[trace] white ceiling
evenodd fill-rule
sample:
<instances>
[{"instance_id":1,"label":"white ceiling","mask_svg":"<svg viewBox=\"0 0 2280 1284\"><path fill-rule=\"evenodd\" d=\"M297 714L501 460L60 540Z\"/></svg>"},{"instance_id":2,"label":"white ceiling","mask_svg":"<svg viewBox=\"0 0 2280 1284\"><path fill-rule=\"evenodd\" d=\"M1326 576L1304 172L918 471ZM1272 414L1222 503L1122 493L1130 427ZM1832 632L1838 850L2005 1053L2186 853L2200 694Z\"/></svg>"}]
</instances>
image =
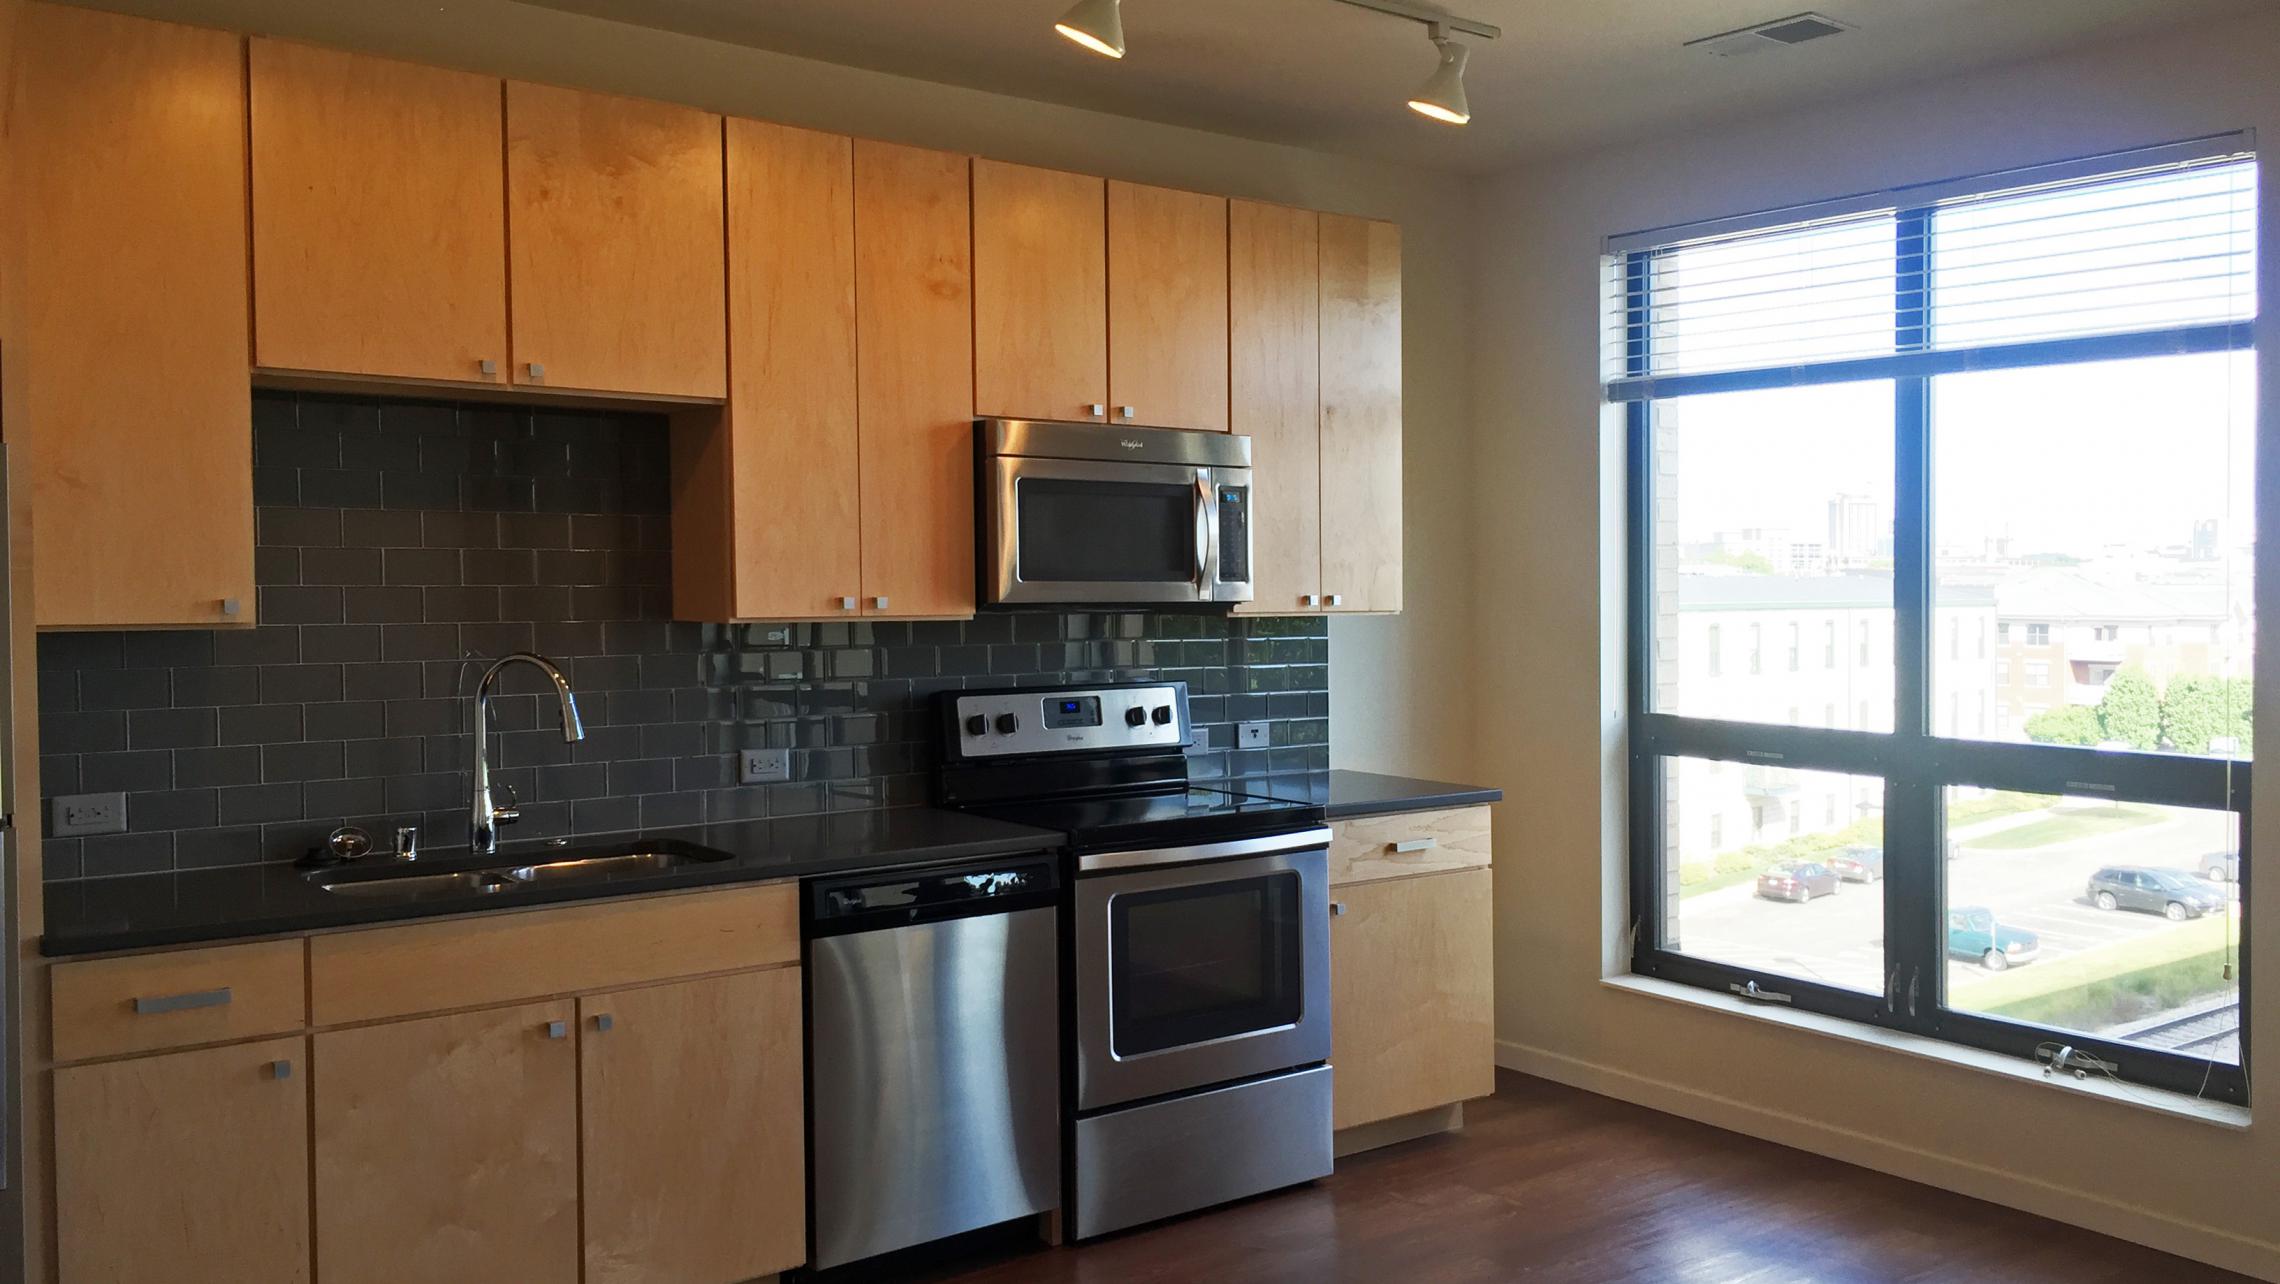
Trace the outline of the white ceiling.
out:
<instances>
[{"instance_id":1,"label":"white ceiling","mask_svg":"<svg viewBox=\"0 0 2280 1284\"><path fill-rule=\"evenodd\" d=\"M2167 26L2215 20L2262 4L2250 0L1452 0L1455 13L1503 27L1502 39L1474 46L1467 80L1474 120L1463 129L1425 121L1401 105L1435 64L1421 26L1326 0L1124 0L1128 56L1119 63L1082 51L1050 30L1070 0L531 0L549 7L941 82L1319 149L1474 171L1702 122L1803 105ZM1809 6L1858 29L1799 47L1724 59L1679 47L1686 41L1798 12Z\"/></svg>"}]
</instances>

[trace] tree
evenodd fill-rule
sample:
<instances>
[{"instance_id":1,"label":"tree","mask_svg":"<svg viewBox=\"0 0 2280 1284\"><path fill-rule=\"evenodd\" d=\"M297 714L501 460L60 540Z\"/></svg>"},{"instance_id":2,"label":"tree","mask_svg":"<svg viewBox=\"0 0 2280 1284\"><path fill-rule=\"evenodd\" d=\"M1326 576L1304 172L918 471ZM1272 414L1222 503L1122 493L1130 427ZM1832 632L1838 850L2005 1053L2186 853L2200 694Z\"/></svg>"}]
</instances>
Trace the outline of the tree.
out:
<instances>
[{"instance_id":1,"label":"tree","mask_svg":"<svg viewBox=\"0 0 2280 1284\"><path fill-rule=\"evenodd\" d=\"M2025 734L2033 741L2061 745L2094 746L2104 738L2104 732L2096 711L2088 706L2069 705L2038 713L2028 718L2024 725Z\"/></svg>"},{"instance_id":2,"label":"tree","mask_svg":"<svg viewBox=\"0 0 2280 1284\"><path fill-rule=\"evenodd\" d=\"M2151 679L2140 669L2125 667L2110 680L2096 710L2106 740L2117 741L2139 750L2152 750L2157 746L2162 730L2162 714L2159 694Z\"/></svg>"},{"instance_id":3,"label":"tree","mask_svg":"<svg viewBox=\"0 0 2280 1284\"><path fill-rule=\"evenodd\" d=\"M2164 740L2177 751L2193 754L2209 754L2216 739L2229 737L2241 752L2251 748L2252 683L2248 679L2192 676L2176 678L2164 693L2162 708L2162 732Z\"/></svg>"}]
</instances>

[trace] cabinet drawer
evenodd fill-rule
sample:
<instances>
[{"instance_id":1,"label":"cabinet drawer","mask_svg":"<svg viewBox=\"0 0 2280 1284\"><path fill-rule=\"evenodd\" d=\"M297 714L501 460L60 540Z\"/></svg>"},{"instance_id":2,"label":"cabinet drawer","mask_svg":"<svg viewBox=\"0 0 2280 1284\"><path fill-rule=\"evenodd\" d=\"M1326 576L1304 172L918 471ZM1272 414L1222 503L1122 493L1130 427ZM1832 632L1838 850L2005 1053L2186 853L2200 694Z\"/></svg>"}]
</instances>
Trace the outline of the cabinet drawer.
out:
<instances>
[{"instance_id":1,"label":"cabinet drawer","mask_svg":"<svg viewBox=\"0 0 2280 1284\"><path fill-rule=\"evenodd\" d=\"M799 958L798 895L796 883L657 896L642 900L468 918L315 937L311 941L311 1002L317 1024L326 1026L570 994L788 962Z\"/></svg>"},{"instance_id":2,"label":"cabinet drawer","mask_svg":"<svg viewBox=\"0 0 2280 1284\"><path fill-rule=\"evenodd\" d=\"M297 939L57 964L51 969L52 1033L55 1060L65 1061L272 1035L302 1028L306 1023L303 943Z\"/></svg>"},{"instance_id":3,"label":"cabinet drawer","mask_svg":"<svg viewBox=\"0 0 2280 1284\"><path fill-rule=\"evenodd\" d=\"M1489 866L1491 858L1489 809L1485 805L1444 810L1411 812L1335 821L1329 859L1329 881L1334 885Z\"/></svg>"}]
</instances>

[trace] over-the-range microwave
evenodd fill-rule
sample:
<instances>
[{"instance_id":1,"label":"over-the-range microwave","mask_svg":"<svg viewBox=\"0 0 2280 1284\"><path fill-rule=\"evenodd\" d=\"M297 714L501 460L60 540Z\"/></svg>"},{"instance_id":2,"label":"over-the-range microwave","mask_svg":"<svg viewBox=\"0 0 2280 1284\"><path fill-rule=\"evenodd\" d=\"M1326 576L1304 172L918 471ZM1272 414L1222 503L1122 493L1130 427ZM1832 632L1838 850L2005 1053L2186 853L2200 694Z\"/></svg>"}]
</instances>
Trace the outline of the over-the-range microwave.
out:
<instances>
[{"instance_id":1,"label":"over-the-range microwave","mask_svg":"<svg viewBox=\"0 0 2280 1284\"><path fill-rule=\"evenodd\" d=\"M1251 440L1234 434L1076 422L985 419L976 422L980 592L988 605L1230 603L1252 600L1252 499Z\"/></svg>"}]
</instances>

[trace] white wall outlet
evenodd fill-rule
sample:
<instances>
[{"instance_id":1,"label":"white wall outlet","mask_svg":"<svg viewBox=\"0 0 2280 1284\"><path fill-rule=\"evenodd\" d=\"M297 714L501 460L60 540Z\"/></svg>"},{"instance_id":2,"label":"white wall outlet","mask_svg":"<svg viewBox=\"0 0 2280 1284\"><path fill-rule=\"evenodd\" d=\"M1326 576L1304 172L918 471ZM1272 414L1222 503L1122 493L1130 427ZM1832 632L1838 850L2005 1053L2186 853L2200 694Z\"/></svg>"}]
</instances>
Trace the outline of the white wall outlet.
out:
<instances>
[{"instance_id":1,"label":"white wall outlet","mask_svg":"<svg viewBox=\"0 0 2280 1284\"><path fill-rule=\"evenodd\" d=\"M124 793L113 792L59 796L53 798L49 837L65 837L118 833L127 831L126 797Z\"/></svg>"},{"instance_id":2,"label":"white wall outlet","mask_svg":"<svg viewBox=\"0 0 2280 1284\"><path fill-rule=\"evenodd\" d=\"M791 780L791 751L781 749L747 749L740 751L739 782L745 784L783 782Z\"/></svg>"},{"instance_id":3,"label":"white wall outlet","mask_svg":"<svg viewBox=\"0 0 2280 1284\"><path fill-rule=\"evenodd\" d=\"M1263 749L1269 747L1270 737L1270 723L1263 721L1238 723L1238 747L1245 749Z\"/></svg>"}]
</instances>

